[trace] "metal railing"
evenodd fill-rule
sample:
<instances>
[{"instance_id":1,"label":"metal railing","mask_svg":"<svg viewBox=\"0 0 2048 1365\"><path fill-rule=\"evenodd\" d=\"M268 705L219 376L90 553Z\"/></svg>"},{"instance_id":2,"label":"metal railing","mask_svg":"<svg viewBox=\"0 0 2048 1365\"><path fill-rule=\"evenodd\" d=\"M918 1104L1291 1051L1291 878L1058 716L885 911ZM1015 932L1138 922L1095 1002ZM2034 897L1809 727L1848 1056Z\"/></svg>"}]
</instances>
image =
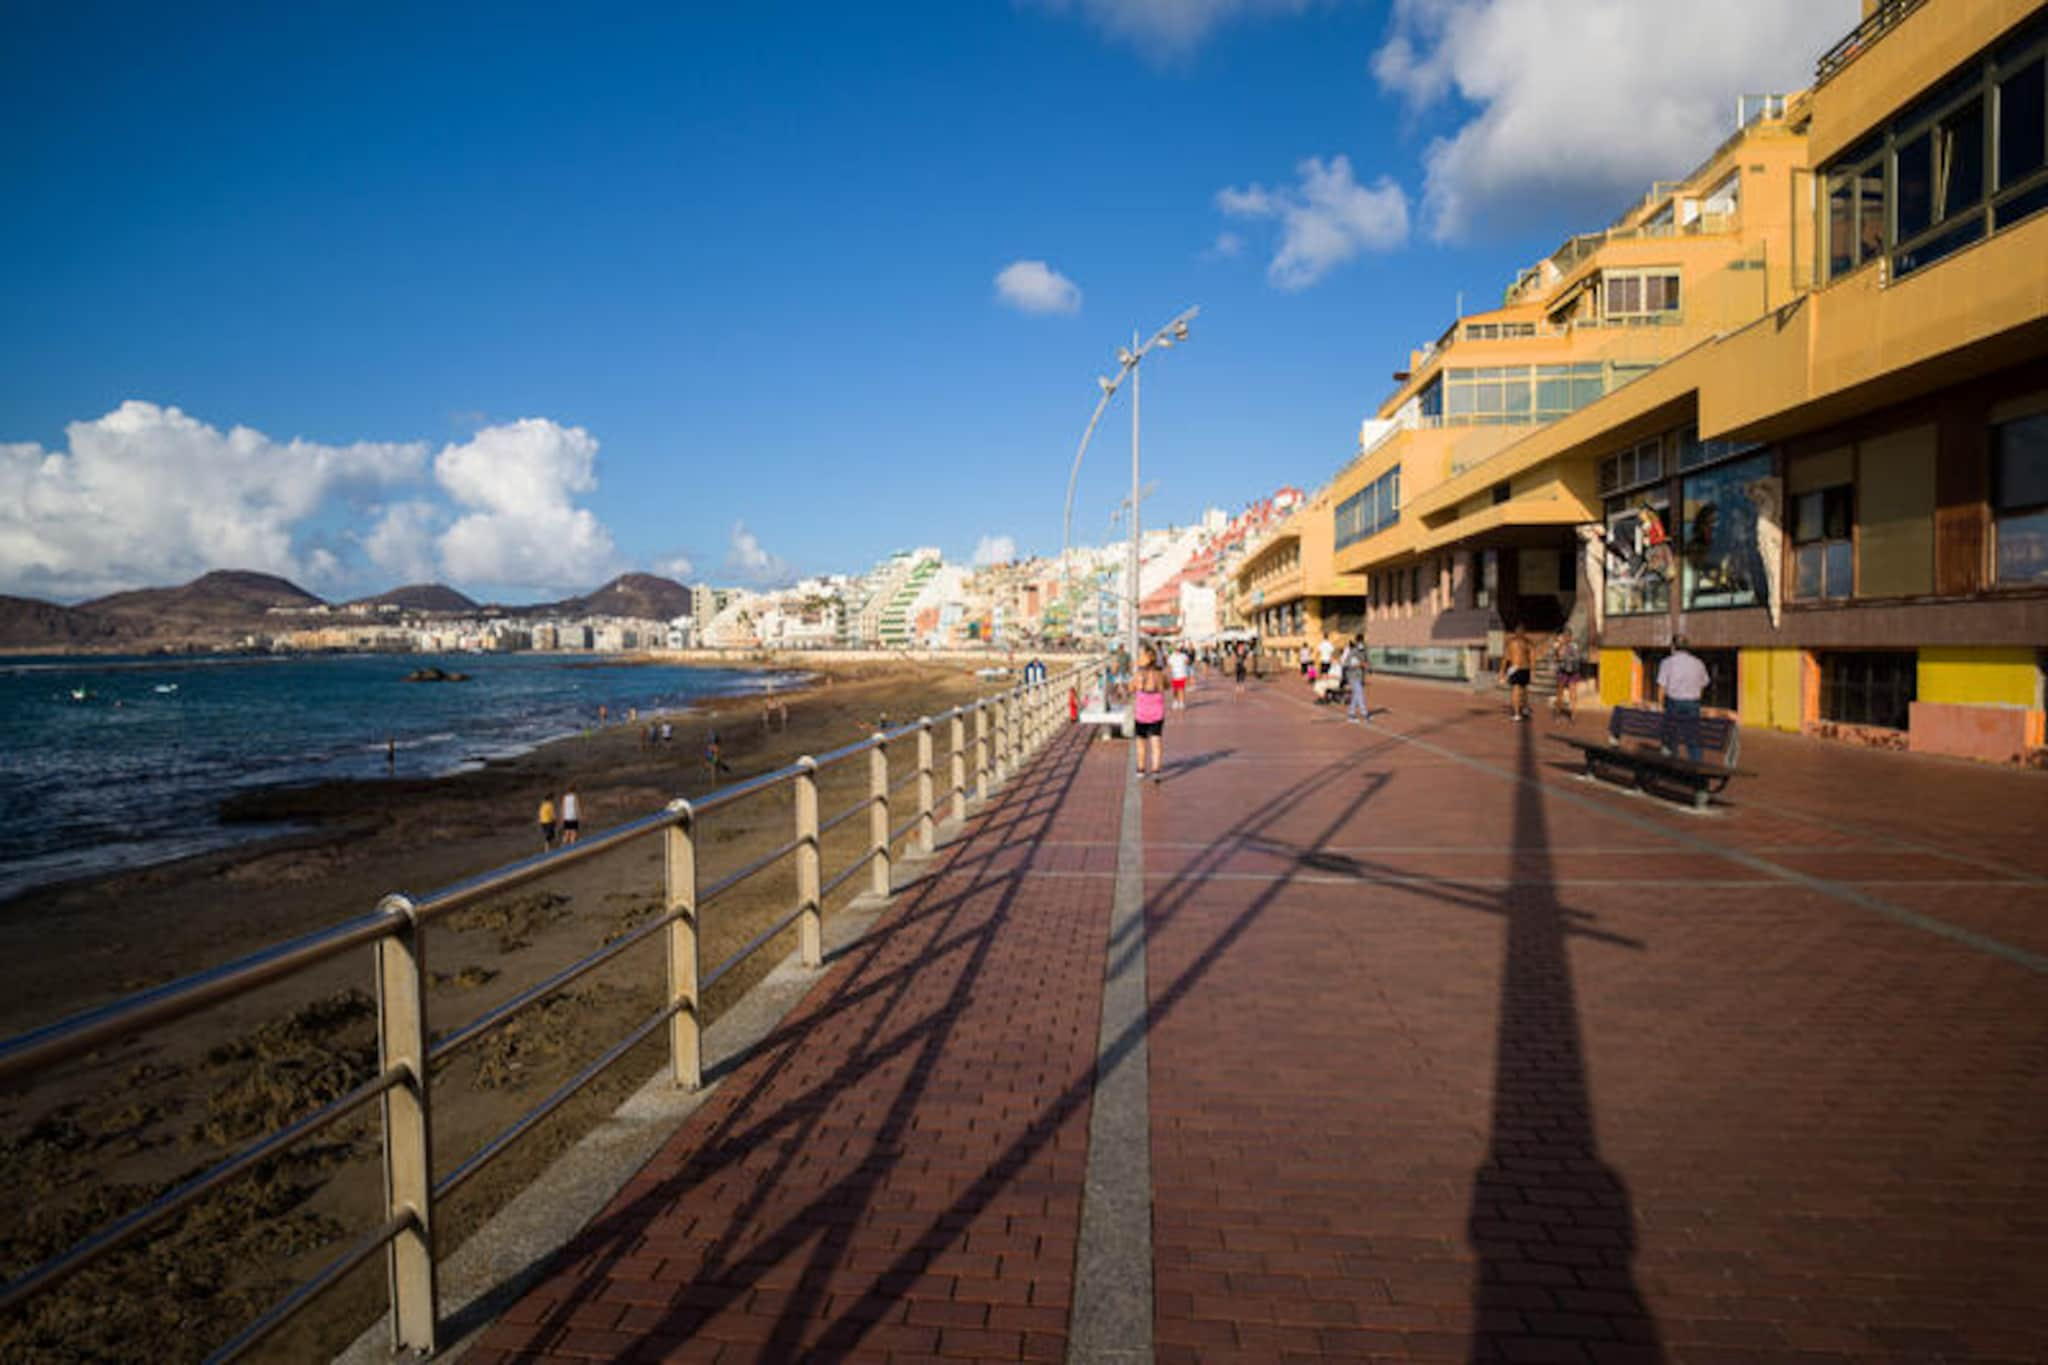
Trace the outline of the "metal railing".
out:
<instances>
[{"instance_id":1,"label":"metal railing","mask_svg":"<svg viewBox=\"0 0 2048 1365\"><path fill-rule=\"evenodd\" d=\"M890 893L894 846L909 837L927 855L936 849L942 787L953 820L965 819L971 798L984 798L1065 724L1067 691L1102 672L1100 659L765 773L589 836L577 843L488 872L418 899L389 894L365 915L0 1042L0 1085L18 1085L107 1044L155 1030L368 945L374 950L379 1062L377 1074L338 1098L241 1148L0 1288L0 1310L17 1307L178 1214L209 1192L374 1102L380 1105L385 1200L381 1221L208 1357L230 1361L266 1339L327 1289L382 1251L387 1259L393 1351L434 1353L440 1326L433 1209L645 1040L667 1027L670 1075L677 1086L698 1089L703 1077L701 998L714 984L794 925L803 966L822 966L825 899L868 869L870 894ZM428 1032L423 942L429 923L466 906L654 837L663 839L665 858L663 913L435 1040ZM664 1003L536 1105L437 1179L433 1179L431 1076L438 1065L591 972L659 935L667 939ZM793 837L708 886L698 886L698 832L704 816L785 784L794 788ZM796 862L797 902L713 968L699 962L699 920L708 902L791 856ZM866 754L869 766L868 793L843 811L819 819L819 771ZM822 870L822 836L864 813L870 817L864 851L827 881ZM915 768L891 783L891 746L913 739ZM917 803L906 821L891 823L892 802L914 783ZM937 768L935 729L944 725L950 750L943 780Z\"/></svg>"},{"instance_id":2,"label":"metal railing","mask_svg":"<svg viewBox=\"0 0 2048 1365\"><path fill-rule=\"evenodd\" d=\"M1868 16L1818 59L1813 87L1817 89L1832 79L1889 31L1922 5L1925 0L1884 0Z\"/></svg>"}]
</instances>

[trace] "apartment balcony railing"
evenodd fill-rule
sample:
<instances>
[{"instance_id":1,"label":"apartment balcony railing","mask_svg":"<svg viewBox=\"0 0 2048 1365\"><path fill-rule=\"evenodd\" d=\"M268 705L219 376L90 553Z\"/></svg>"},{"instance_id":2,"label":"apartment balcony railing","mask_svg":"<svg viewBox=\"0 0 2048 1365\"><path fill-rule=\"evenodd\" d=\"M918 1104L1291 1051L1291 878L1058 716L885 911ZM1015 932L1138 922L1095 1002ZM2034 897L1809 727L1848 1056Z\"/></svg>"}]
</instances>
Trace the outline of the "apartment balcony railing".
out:
<instances>
[{"instance_id":1,"label":"apartment balcony railing","mask_svg":"<svg viewBox=\"0 0 2048 1365\"><path fill-rule=\"evenodd\" d=\"M678 1087L698 1089L703 1079L701 999L717 982L794 926L801 963L816 969L823 961L823 910L830 896L865 873L870 894L888 895L896 848L936 849L943 788L952 819L965 819L970 797L986 797L1066 724L1066 688L1098 676L1104 663L1093 659L1047 681L1018 687L686 801L416 899L387 894L370 913L195 975L129 996L0 1043L0 1086L30 1085L60 1064L121 1040L150 1033L366 946L373 947L380 1071L342 1096L256 1140L0 1287L0 1311L23 1304L178 1215L206 1195L375 1102L381 1108L384 1198L372 1225L321 1271L302 1283L209 1356L210 1362L236 1359L268 1339L312 1301L381 1253L387 1260L393 1354L430 1357L440 1343L442 1321L436 1286L435 1208L642 1043L666 1030L670 1076ZM452 911L656 838L665 850L663 913L438 1038L428 1032L425 942L429 926ZM665 944L667 983L664 1002L531 1110L434 1179L432 1074L440 1064L629 950L657 939ZM787 786L794 789L791 839L708 885L698 885L700 833L705 816ZM793 857L797 902L722 962L705 970L699 963L699 926L706 907L724 893ZM867 795L829 817L819 816L819 772L866 758ZM828 877L823 866L823 837L866 815L862 851ZM892 745L914 743L914 762L892 769ZM937 733L947 733L946 769L939 769ZM892 824L891 811L908 810L908 819Z\"/></svg>"},{"instance_id":2,"label":"apartment balcony railing","mask_svg":"<svg viewBox=\"0 0 2048 1365\"><path fill-rule=\"evenodd\" d=\"M1820 57L1816 65L1814 88L1818 89L1832 79L1923 4L1926 0L1883 0L1872 13L1865 18L1843 38Z\"/></svg>"}]
</instances>

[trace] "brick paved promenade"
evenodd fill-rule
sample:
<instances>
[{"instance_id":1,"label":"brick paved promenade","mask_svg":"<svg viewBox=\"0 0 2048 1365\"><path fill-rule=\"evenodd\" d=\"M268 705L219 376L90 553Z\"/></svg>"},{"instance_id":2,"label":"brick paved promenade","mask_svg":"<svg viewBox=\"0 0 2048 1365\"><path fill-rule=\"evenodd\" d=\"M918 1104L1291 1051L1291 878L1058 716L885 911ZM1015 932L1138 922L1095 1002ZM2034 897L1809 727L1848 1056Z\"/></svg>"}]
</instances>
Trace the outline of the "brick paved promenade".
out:
<instances>
[{"instance_id":1,"label":"brick paved promenade","mask_svg":"<svg viewBox=\"0 0 2048 1365\"><path fill-rule=\"evenodd\" d=\"M1151 1359L2044 1360L2048 1345L2048 785L2043 776L1754 734L1728 804L1705 816L1579 780L1541 723L1509 725L1494 699L1415 683L1377 686L1373 727L1353 727L1277 680L1239 700L1211 683L1168 726L1168 781L1142 790L1143 917L1151 1207ZM1142 948L1135 934L1110 942L1126 785L1124 746L1058 744L1003 794L708 1103L474 1353L471 1359L1062 1359L1069 1355L1104 976ZM1083 1265L1091 1284L1130 1268Z\"/></svg>"}]
</instances>

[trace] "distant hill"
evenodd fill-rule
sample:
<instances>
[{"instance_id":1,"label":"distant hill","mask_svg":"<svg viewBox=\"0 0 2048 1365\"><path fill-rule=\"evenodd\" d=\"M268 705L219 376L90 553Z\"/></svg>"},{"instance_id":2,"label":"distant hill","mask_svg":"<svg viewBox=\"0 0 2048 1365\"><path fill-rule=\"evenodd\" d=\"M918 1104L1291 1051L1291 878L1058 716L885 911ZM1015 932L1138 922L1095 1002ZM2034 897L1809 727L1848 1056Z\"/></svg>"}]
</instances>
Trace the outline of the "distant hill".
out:
<instances>
[{"instance_id":1,"label":"distant hill","mask_svg":"<svg viewBox=\"0 0 2048 1365\"><path fill-rule=\"evenodd\" d=\"M81 604L73 610L136 632L155 635L174 633L178 627L250 627L263 620L271 608L303 609L325 605L322 599L277 576L247 571L219 570L178 587L135 590L111 595Z\"/></svg>"},{"instance_id":2,"label":"distant hill","mask_svg":"<svg viewBox=\"0 0 2048 1365\"><path fill-rule=\"evenodd\" d=\"M121 635L114 625L72 608L33 599L0 595L0 649L24 650L63 649L119 644Z\"/></svg>"},{"instance_id":3,"label":"distant hill","mask_svg":"<svg viewBox=\"0 0 2048 1365\"><path fill-rule=\"evenodd\" d=\"M618 577L587 595L515 609L516 614L524 616L573 616L604 615L659 620L667 620L691 614L692 598L689 589L670 579L645 573L628 573Z\"/></svg>"},{"instance_id":4,"label":"distant hill","mask_svg":"<svg viewBox=\"0 0 2048 1365\"><path fill-rule=\"evenodd\" d=\"M479 610L479 603L447 585L435 583L402 586L377 595L359 599L346 605L374 607L381 605L395 605L405 611L416 612L469 614Z\"/></svg>"}]
</instances>

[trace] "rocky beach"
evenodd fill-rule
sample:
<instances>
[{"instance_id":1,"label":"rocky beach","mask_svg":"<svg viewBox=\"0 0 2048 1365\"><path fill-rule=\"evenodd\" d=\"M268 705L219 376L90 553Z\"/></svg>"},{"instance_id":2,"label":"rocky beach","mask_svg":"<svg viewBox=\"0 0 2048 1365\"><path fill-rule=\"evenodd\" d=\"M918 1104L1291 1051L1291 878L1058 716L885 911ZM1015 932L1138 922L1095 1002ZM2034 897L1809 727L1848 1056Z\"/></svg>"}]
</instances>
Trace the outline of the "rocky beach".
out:
<instances>
[{"instance_id":1,"label":"rocky beach","mask_svg":"<svg viewBox=\"0 0 2048 1365\"><path fill-rule=\"evenodd\" d=\"M781 694L786 721L757 695L720 698L671 716L672 741L647 743L647 715L443 779L385 778L243 792L223 805L224 821L291 826L292 833L158 865L29 892L0 906L0 1031L10 1035L367 911L387 891L425 892L541 851L535 816L542 797L578 792L586 834L712 789L704 745L716 728L729 783L856 740L877 726L943 710L996 688L962 666L893 661L821 666L807 685ZM14 1277L98 1225L196 1173L228 1150L343 1093L375 1071L373 986L367 953L345 957L151 1035L112 1046L0 1098L0 1181L23 1213L0 1234L0 1275ZM0 1358L77 1360L198 1359L374 1221L380 1177L374 1106L206 1198L196 1209L0 1321ZM428 929L430 1029L443 1034L645 920L661 903L659 844L651 840L462 910ZM445 1171L497 1132L654 1006L662 977L658 943L646 943L446 1063L435 1076L436 1165ZM654 1048L628 1059L439 1210L437 1238L446 1251L660 1063ZM325 1358L382 1311L383 1273L375 1260L303 1315L265 1349L276 1359ZM790 796L786 788L714 813L699 834L701 874L707 883L789 838ZM794 872L787 861L720 897L703 918L703 961L718 963L793 901ZM867 765L847 763L821 773L821 807L829 817L865 793ZM711 1017L767 971L785 950L776 944L722 981L706 1002ZM825 839L827 875L858 851L864 822L852 820Z\"/></svg>"}]
</instances>

